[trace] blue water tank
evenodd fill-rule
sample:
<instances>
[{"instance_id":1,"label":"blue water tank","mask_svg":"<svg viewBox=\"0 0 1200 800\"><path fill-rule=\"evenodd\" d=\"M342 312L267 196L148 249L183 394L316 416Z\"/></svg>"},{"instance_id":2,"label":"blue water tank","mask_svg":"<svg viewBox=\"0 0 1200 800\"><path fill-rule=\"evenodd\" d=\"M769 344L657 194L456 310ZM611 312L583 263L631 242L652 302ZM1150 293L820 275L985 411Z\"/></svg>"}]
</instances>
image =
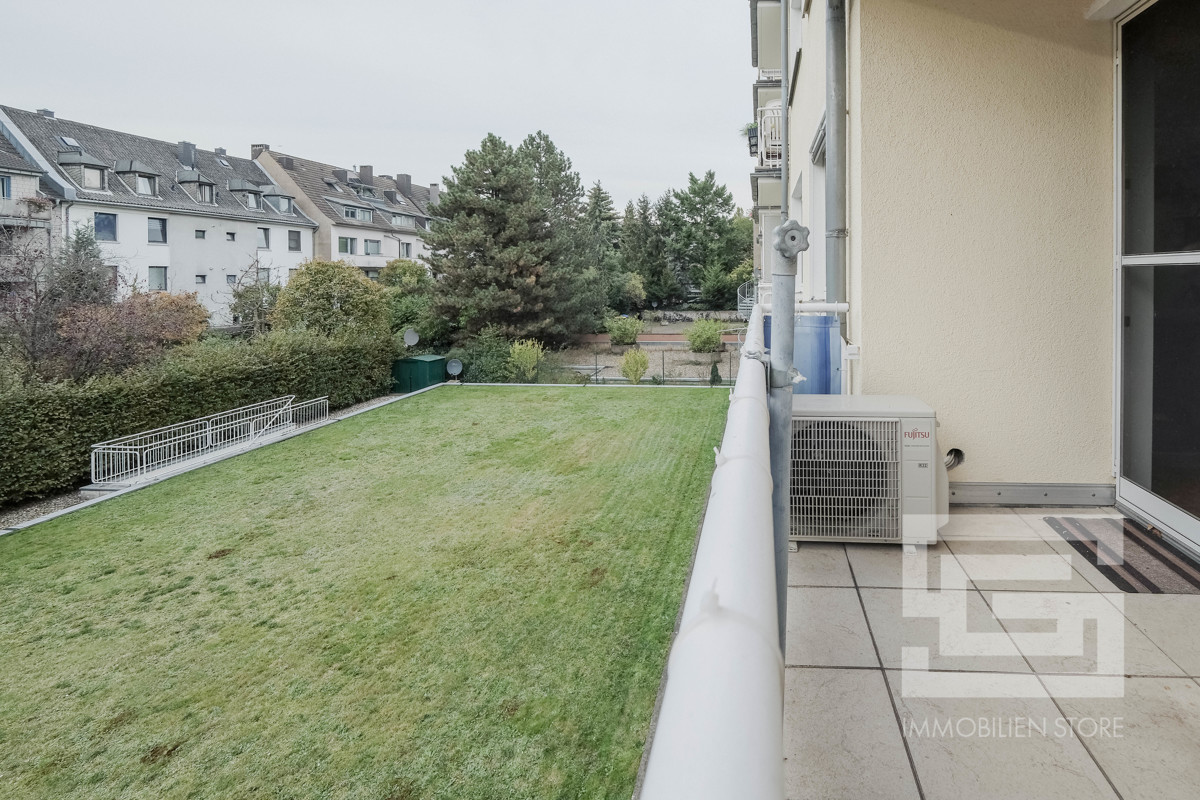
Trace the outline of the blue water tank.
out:
<instances>
[{"instance_id":1,"label":"blue water tank","mask_svg":"<svg viewBox=\"0 0 1200 800\"><path fill-rule=\"evenodd\" d=\"M794 362L795 368L807 379L794 385L794 393L808 395L842 394L842 342L839 319L834 316L800 315L796 317Z\"/></svg>"}]
</instances>

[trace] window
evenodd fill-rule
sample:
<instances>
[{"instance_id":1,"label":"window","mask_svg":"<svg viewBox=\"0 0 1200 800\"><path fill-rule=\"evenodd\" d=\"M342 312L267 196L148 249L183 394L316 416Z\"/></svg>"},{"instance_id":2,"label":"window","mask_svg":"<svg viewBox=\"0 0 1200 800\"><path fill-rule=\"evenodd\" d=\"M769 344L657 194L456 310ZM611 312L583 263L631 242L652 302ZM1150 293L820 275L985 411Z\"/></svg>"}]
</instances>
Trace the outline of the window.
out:
<instances>
[{"instance_id":1,"label":"window","mask_svg":"<svg viewBox=\"0 0 1200 800\"><path fill-rule=\"evenodd\" d=\"M230 168L230 163L224 158L217 157L217 162L226 168Z\"/></svg>"},{"instance_id":2,"label":"window","mask_svg":"<svg viewBox=\"0 0 1200 800\"><path fill-rule=\"evenodd\" d=\"M79 149L81 147L75 138L67 136L59 136L58 139L64 146L71 148Z\"/></svg>"},{"instance_id":3,"label":"window","mask_svg":"<svg viewBox=\"0 0 1200 800\"><path fill-rule=\"evenodd\" d=\"M149 278L148 287L150 291L167 291L167 267L152 267L149 268Z\"/></svg>"},{"instance_id":4,"label":"window","mask_svg":"<svg viewBox=\"0 0 1200 800\"><path fill-rule=\"evenodd\" d=\"M339 237L338 253L354 255L356 252L357 239L350 237Z\"/></svg>"},{"instance_id":5,"label":"window","mask_svg":"<svg viewBox=\"0 0 1200 800\"><path fill-rule=\"evenodd\" d=\"M153 243L167 243L167 220L164 218L148 218L148 242Z\"/></svg>"},{"instance_id":6,"label":"window","mask_svg":"<svg viewBox=\"0 0 1200 800\"><path fill-rule=\"evenodd\" d=\"M269 283L271 275L270 268L260 268L257 269L256 279L258 283L263 284Z\"/></svg>"},{"instance_id":7,"label":"window","mask_svg":"<svg viewBox=\"0 0 1200 800\"><path fill-rule=\"evenodd\" d=\"M397 214L392 216L392 224L399 226L415 227L415 219L413 216L402 214Z\"/></svg>"},{"instance_id":8,"label":"window","mask_svg":"<svg viewBox=\"0 0 1200 800\"><path fill-rule=\"evenodd\" d=\"M372 281L379 281L379 270L365 270L366 277Z\"/></svg>"},{"instance_id":9,"label":"window","mask_svg":"<svg viewBox=\"0 0 1200 800\"><path fill-rule=\"evenodd\" d=\"M206 239L206 231L202 229L196 229L195 232L195 239Z\"/></svg>"},{"instance_id":10,"label":"window","mask_svg":"<svg viewBox=\"0 0 1200 800\"><path fill-rule=\"evenodd\" d=\"M301 249L301 232L296 230L290 230L288 233L288 250L291 252L299 252Z\"/></svg>"},{"instance_id":11,"label":"window","mask_svg":"<svg viewBox=\"0 0 1200 800\"><path fill-rule=\"evenodd\" d=\"M104 190L104 171L102 168L90 167L85 166L83 169L83 188L100 190Z\"/></svg>"},{"instance_id":12,"label":"window","mask_svg":"<svg viewBox=\"0 0 1200 800\"><path fill-rule=\"evenodd\" d=\"M202 285L206 284L206 275L195 275L195 284Z\"/></svg>"},{"instance_id":13,"label":"window","mask_svg":"<svg viewBox=\"0 0 1200 800\"><path fill-rule=\"evenodd\" d=\"M359 209L351 207L344 207L344 217L347 219L359 219Z\"/></svg>"},{"instance_id":14,"label":"window","mask_svg":"<svg viewBox=\"0 0 1200 800\"><path fill-rule=\"evenodd\" d=\"M364 255L379 255L381 252L381 240L374 240L366 239L364 242Z\"/></svg>"},{"instance_id":15,"label":"window","mask_svg":"<svg viewBox=\"0 0 1200 800\"><path fill-rule=\"evenodd\" d=\"M238 281L237 276L233 274L227 274L225 275L227 285L236 285Z\"/></svg>"},{"instance_id":16,"label":"window","mask_svg":"<svg viewBox=\"0 0 1200 800\"><path fill-rule=\"evenodd\" d=\"M151 195L155 194L155 186L156 182L154 177L142 175L136 175L136 192L141 195Z\"/></svg>"},{"instance_id":17,"label":"window","mask_svg":"<svg viewBox=\"0 0 1200 800\"><path fill-rule=\"evenodd\" d=\"M199 202L213 204L214 202L214 186L210 184L200 184L198 188Z\"/></svg>"},{"instance_id":18,"label":"window","mask_svg":"<svg viewBox=\"0 0 1200 800\"><path fill-rule=\"evenodd\" d=\"M270 230L267 228L261 227L257 229L257 245L258 249L269 249L270 245Z\"/></svg>"},{"instance_id":19,"label":"window","mask_svg":"<svg viewBox=\"0 0 1200 800\"><path fill-rule=\"evenodd\" d=\"M246 193L244 196L247 208L252 209L261 209L261 199L258 194L250 193Z\"/></svg>"},{"instance_id":20,"label":"window","mask_svg":"<svg viewBox=\"0 0 1200 800\"><path fill-rule=\"evenodd\" d=\"M227 232L226 235L227 241L231 241L231 242L236 240L236 232Z\"/></svg>"},{"instance_id":21,"label":"window","mask_svg":"<svg viewBox=\"0 0 1200 800\"><path fill-rule=\"evenodd\" d=\"M366 222L371 222L373 218L373 212L368 209L361 210L359 215L359 219Z\"/></svg>"},{"instance_id":22,"label":"window","mask_svg":"<svg viewBox=\"0 0 1200 800\"><path fill-rule=\"evenodd\" d=\"M291 213L291 209L292 199L285 197L275 197L273 200L274 207L281 213L287 214Z\"/></svg>"},{"instance_id":23,"label":"window","mask_svg":"<svg viewBox=\"0 0 1200 800\"><path fill-rule=\"evenodd\" d=\"M96 241L117 241L117 215L112 213L100 213L98 212L94 214L94 230Z\"/></svg>"},{"instance_id":24,"label":"window","mask_svg":"<svg viewBox=\"0 0 1200 800\"><path fill-rule=\"evenodd\" d=\"M400 255L405 258L411 258L412 254L412 247L411 243L401 242L400 245Z\"/></svg>"},{"instance_id":25,"label":"window","mask_svg":"<svg viewBox=\"0 0 1200 800\"><path fill-rule=\"evenodd\" d=\"M0 198L8 199L11 198L11 178L8 176L0 176Z\"/></svg>"}]
</instances>

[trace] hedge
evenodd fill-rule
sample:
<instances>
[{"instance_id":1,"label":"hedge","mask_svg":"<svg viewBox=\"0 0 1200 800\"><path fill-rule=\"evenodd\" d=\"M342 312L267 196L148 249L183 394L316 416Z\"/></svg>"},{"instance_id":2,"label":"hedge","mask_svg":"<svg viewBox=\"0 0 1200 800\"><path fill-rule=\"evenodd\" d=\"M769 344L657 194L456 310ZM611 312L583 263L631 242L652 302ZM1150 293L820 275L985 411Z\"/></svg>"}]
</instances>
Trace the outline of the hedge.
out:
<instances>
[{"instance_id":1,"label":"hedge","mask_svg":"<svg viewBox=\"0 0 1200 800\"><path fill-rule=\"evenodd\" d=\"M305 333L275 333L250 342L210 340L179 348L157 363L114 376L97 377L85 382L37 383L0 392L0 506L76 487L90 479L90 446L95 443L293 393L300 400L329 395L331 408L342 407L389 392L393 348L390 339L332 339Z\"/></svg>"}]
</instances>

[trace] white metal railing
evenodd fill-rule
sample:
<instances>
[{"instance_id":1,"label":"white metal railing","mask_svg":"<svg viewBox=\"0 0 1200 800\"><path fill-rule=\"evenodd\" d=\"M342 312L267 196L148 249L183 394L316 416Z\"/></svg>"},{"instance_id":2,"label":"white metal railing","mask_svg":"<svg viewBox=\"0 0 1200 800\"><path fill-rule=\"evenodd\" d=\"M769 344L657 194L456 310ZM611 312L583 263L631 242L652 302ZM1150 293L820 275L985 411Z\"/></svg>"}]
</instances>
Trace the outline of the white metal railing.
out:
<instances>
[{"instance_id":1,"label":"white metal railing","mask_svg":"<svg viewBox=\"0 0 1200 800\"><path fill-rule=\"evenodd\" d=\"M758 71L758 80L761 82L781 82L782 78L782 69L766 69L760 68Z\"/></svg>"},{"instance_id":2,"label":"white metal railing","mask_svg":"<svg viewBox=\"0 0 1200 800\"><path fill-rule=\"evenodd\" d=\"M289 395L153 430L126 436L93 445L91 455L91 474L93 483L110 483L138 478L222 450L247 446L264 437L316 424L328 418L328 397L323 397L296 404L294 395Z\"/></svg>"},{"instance_id":3,"label":"white metal railing","mask_svg":"<svg viewBox=\"0 0 1200 800\"><path fill-rule=\"evenodd\" d=\"M782 125L782 108L778 106L768 106L759 109L757 122L758 140L758 163L760 168L779 168L782 164L783 148Z\"/></svg>"},{"instance_id":4,"label":"white metal railing","mask_svg":"<svg viewBox=\"0 0 1200 800\"><path fill-rule=\"evenodd\" d=\"M767 372L763 361L763 310L759 305L752 314L685 601L679 629L670 652L662 704L652 740L640 797L644 800L737 798L747 800L780 800L784 797L782 731L784 665L779 648L768 431Z\"/></svg>"}]
</instances>

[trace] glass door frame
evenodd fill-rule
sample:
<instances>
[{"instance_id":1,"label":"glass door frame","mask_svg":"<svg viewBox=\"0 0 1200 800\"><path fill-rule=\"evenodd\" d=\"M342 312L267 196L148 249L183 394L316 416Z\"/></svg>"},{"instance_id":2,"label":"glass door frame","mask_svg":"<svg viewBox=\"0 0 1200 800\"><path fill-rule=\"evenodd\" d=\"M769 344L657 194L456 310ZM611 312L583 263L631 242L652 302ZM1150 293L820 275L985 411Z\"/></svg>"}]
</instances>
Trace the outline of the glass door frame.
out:
<instances>
[{"instance_id":1,"label":"glass door frame","mask_svg":"<svg viewBox=\"0 0 1200 800\"><path fill-rule=\"evenodd\" d=\"M1114 21L1114 132L1114 264L1113 283L1114 291L1113 448L1113 470L1116 482L1116 501L1121 510L1156 527L1178 545L1200 557L1200 519L1123 476L1123 389L1125 366L1124 338L1125 294L1125 268L1188 265L1200 266L1200 251L1129 256L1124 255L1125 225L1125 200L1123 72L1123 31L1126 23L1155 5L1159 0L1142 0Z\"/></svg>"}]
</instances>

